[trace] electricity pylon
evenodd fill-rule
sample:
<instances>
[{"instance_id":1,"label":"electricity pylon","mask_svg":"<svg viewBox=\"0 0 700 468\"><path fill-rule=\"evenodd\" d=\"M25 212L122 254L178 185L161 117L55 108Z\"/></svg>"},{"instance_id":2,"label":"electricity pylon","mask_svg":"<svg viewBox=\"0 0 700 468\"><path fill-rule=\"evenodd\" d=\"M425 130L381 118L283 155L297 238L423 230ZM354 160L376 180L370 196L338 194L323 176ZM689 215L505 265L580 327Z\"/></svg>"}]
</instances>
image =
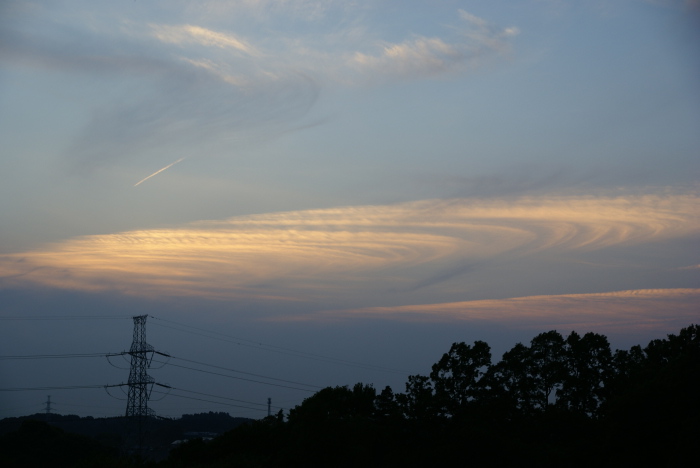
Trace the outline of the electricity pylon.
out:
<instances>
[{"instance_id":1,"label":"electricity pylon","mask_svg":"<svg viewBox=\"0 0 700 468\"><path fill-rule=\"evenodd\" d=\"M133 316L134 326L133 339L130 350L127 354L131 355L131 363L128 384L128 397L126 411L126 416L132 431L136 432L138 451L141 452L147 419L154 413L148 407L148 402L155 380L147 373L155 351L153 347L146 342L146 322L148 315Z\"/></svg>"},{"instance_id":2,"label":"electricity pylon","mask_svg":"<svg viewBox=\"0 0 700 468\"><path fill-rule=\"evenodd\" d=\"M46 414L46 422L49 422L52 409L51 408L51 396L49 395L48 394L47 398L45 410Z\"/></svg>"}]
</instances>

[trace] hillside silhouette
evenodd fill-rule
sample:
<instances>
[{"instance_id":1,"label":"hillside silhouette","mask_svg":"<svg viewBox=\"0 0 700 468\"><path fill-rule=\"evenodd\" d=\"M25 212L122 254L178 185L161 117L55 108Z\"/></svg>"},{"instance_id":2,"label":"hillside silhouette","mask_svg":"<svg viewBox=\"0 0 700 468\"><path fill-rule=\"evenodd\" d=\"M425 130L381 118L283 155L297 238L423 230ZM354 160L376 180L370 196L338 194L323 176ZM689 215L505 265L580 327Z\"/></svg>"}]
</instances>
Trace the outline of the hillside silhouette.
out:
<instances>
[{"instance_id":1,"label":"hillside silhouette","mask_svg":"<svg viewBox=\"0 0 700 468\"><path fill-rule=\"evenodd\" d=\"M162 444L189 431L225 433L208 441L198 438L178 445L163 459L148 464L165 468L194 467L337 467L476 466L480 467L513 466L568 467L599 466L682 466L696 460L696 449L700 434L700 412L697 394L700 382L700 327L692 325L662 339L653 340L646 346L612 352L606 336L594 333L562 335L554 330L538 334L528 344L518 343L494 363L487 342L454 343L426 375L410 375L402 393L387 387L380 391L365 383L324 388L288 412L258 420L237 421L235 427L224 427L234 419L224 413L182 416L181 420L160 421L151 426L150 445ZM66 466L137 466L144 461L118 454L118 436L90 429L91 438L65 417L49 423L11 417L0 422L0 461L4 467L40 466L28 462L44 453L63 452ZM33 459L21 455L31 450Z\"/></svg>"}]
</instances>

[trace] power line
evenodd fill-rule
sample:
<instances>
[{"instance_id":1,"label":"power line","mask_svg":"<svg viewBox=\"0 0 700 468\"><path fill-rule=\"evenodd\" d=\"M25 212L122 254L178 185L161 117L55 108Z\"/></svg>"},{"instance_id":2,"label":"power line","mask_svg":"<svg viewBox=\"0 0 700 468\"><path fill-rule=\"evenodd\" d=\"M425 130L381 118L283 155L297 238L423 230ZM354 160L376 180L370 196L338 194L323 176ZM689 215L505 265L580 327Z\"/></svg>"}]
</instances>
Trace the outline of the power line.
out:
<instances>
[{"instance_id":1,"label":"power line","mask_svg":"<svg viewBox=\"0 0 700 468\"><path fill-rule=\"evenodd\" d=\"M58 386L36 387L22 387L4 388L0 388L0 391L33 391L58 390L65 390L88 389L101 389L107 387L112 387L120 385L78 385L74 386Z\"/></svg>"},{"instance_id":2,"label":"power line","mask_svg":"<svg viewBox=\"0 0 700 468\"><path fill-rule=\"evenodd\" d=\"M15 320L20 321L43 320L83 320L87 319L92 320L104 320L127 319L131 319L131 316L123 315L105 315L101 316L95 315L52 315L50 316L0 316L0 320Z\"/></svg>"},{"instance_id":3,"label":"power line","mask_svg":"<svg viewBox=\"0 0 700 468\"><path fill-rule=\"evenodd\" d=\"M267 385L297 390L309 392L314 393L315 390L306 389L302 388L294 387L286 385L278 384L240 377L199 369L194 368L171 363L168 364L171 366L186 369L209 374L221 376L229 378L257 383ZM152 362L162 363L162 361L154 361ZM320 388L324 388L315 386L313 387ZM281 380L280 378L275 380ZM300 384L303 385L308 385L306 384Z\"/></svg>"},{"instance_id":4,"label":"power line","mask_svg":"<svg viewBox=\"0 0 700 468\"><path fill-rule=\"evenodd\" d=\"M186 359L155 351L155 353L168 358L228 371L275 381L319 389L325 388L324 387L312 384L266 376L265 375L248 372L193 360ZM167 361L162 361L151 359L150 363L157 363L185 369L215 375L263 384L306 391L310 390L287 386L278 384L224 374L171 363ZM107 358L114 356L123 356L130 353L126 352L112 353L106 355Z\"/></svg>"},{"instance_id":5,"label":"power line","mask_svg":"<svg viewBox=\"0 0 700 468\"><path fill-rule=\"evenodd\" d=\"M215 401L181 395L171 392L162 392L154 389L152 393L175 396L180 398L184 398L242 408L250 409L258 411L266 411L267 404L259 403L222 396L175 387L156 383L155 385L179 392L189 393L197 395L229 401L261 406L264 408L256 408L228 403L219 402ZM105 385L89 385L67 386L24 387L0 388L0 391L35 391L58 390L100 389L128 386L130 384L122 383L121 384ZM84 405L74 405L62 404L58 406L80 406L91 407ZM272 406L277 409L282 409L282 407ZM36 407L40 405L32 405L32 407Z\"/></svg>"},{"instance_id":6,"label":"power line","mask_svg":"<svg viewBox=\"0 0 700 468\"><path fill-rule=\"evenodd\" d=\"M177 326L186 328L185 330L171 326L156 322L151 322L159 326L176 330L182 332L219 340L257 349L261 349L272 352L335 364L361 368L368 370L406 375L410 374L409 371L347 360L278 346L250 340L222 333L188 325L169 320L151 316L155 320L170 323ZM197 330L204 333L198 333L187 329Z\"/></svg>"},{"instance_id":7,"label":"power line","mask_svg":"<svg viewBox=\"0 0 700 468\"><path fill-rule=\"evenodd\" d=\"M22 355L6 355L0 356L0 360L22 360L45 359L62 359L77 358L100 357L123 356L129 354L128 352L122 352L120 353L84 353L62 354ZM319 389L325 388L324 387L312 384L272 377L225 367L187 359L156 352L169 358L228 371L275 381ZM310 391L310 390L251 379L223 374L171 363L166 361L152 360L153 363L168 364L175 367L241 380L268 385L305 391Z\"/></svg>"},{"instance_id":8,"label":"power line","mask_svg":"<svg viewBox=\"0 0 700 468\"><path fill-rule=\"evenodd\" d=\"M58 359L77 358L100 357L104 357L108 355L108 353L74 353L70 354L49 354L27 355L4 355L0 356L0 360L14 360L12 359L20 360L43 359Z\"/></svg>"},{"instance_id":9,"label":"power line","mask_svg":"<svg viewBox=\"0 0 700 468\"><path fill-rule=\"evenodd\" d=\"M214 368L243 374L267 379L282 382L310 387L320 389L325 387L300 382L276 378L270 377L264 375L248 372L238 370L215 365L209 364L202 362L181 358L173 356L169 356L173 359L179 360L192 363L206 366Z\"/></svg>"},{"instance_id":10,"label":"power line","mask_svg":"<svg viewBox=\"0 0 700 468\"><path fill-rule=\"evenodd\" d=\"M181 397L182 398L187 398L196 399L193 397L189 397L173 394L172 390L180 392L190 393L192 394L231 401L248 404L262 406L266 408L267 404L260 403L237 399L224 396L217 395L185 389L163 384L156 383L153 385L169 389L171 392L162 392L155 389L151 392L162 394L166 396L172 395ZM257 409L255 408L251 408L238 405L230 405L251 409ZM120 384L116 385L112 385L111 387L118 386L124 386L128 384ZM282 409L282 407L272 406L275 408ZM210 401L208 400L200 400L203 401ZM218 401L213 403L219 403Z\"/></svg>"},{"instance_id":11,"label":"power line","mask_svg":"<svg viewBox=\"0 0 700 468\"><path fill-rule=\"evenodd\" d=\"M103 405L88 405L74 404L66 403L62 402L56 403L52 400L52 408L54 405L60 408L65 406L76 407L92 408L107 409L112 409L111 407Z\"/></svg>"},{"instance_id":12,"label":"power line","mask_svg":"<svg viewBox=\"0 0 700 468\"><path fill-rule=\"evenodd\" d=\"M145 342L145 324L147 316L132 317L134 324L134 339L129 352L115 353L74 353L19 355L5 355L0 358L6 360L15 359L19 360L38 359L62 359L96 357L122 356L128 354L132 357L131 370L128 384L123 383L111 385L79 385L0 388L0 391L37 391L60 390L78 390L103 388L109 395L109 388L120 387L129 387L129 395L126 416L138 417L139 421L152 414L147 405L153 385L168 388L169 392L155 392L164 396L160 399L170 396L257 411L265 411L264 404L173 387L157 383L145 371L151 367L154 353L171 359L171 356L157 351ZM229 375L175 364L170 364L176 367L263 384L305 391L314 392L312 390ZM208 366L230 372L236 372L266 379L303 386L311 386L303 383L269 377L182 358L175 358L184 361L203 366ZM89 316L35 316L22 319L41 320L48 320L85 318ZM224 400L225 402L174 393L179 392ZM46 408L47 416L51 409L50 395ZM145 397L135 390L143 390L142 387L147 387ZM244 403L248 405L263 406L258 408L236 404L230 402ZM139 358L145 362L134 364L135 357ZM142 427L139 423L139 441ZM14 317L3 317L8 320Z\"/></svg>"},{"instance_id":13,"label":"power line","mask_svg":"<svg viewBox=\"0 0 700 468\"><path fill-rule=\"evenodd\" d=\"M346 366L361 368L368 370L405 375L409 375L409 371L405 370L347 360L293 349L264 343L221 333L149 315L153 319L172 324L186 329L178 328L155 322L159 326L183 332L249 347L297 357ZM0 320L37 321L42 320L113 320L132 319L132 316L124 315L55 315L45 316L0 316ZM6 359L33 359L32 357L0 357ZM196 330L204 333L198 333L191 330ZM64 357L73 357L68 355Z\"/></svg>"},{"instance_id":14,"label":"power line","mask_svg":"<svg viewBox=\"0 0 700 468\"><path fill-rule=\"evenodd\" d=\"M146 324L148 315L133 316L134 327L132 344L128 353L131 357L130 369L128 383L128 396L125 416L126 414L130 434L127 435L127 440L133 439L137 446L137 453L140 455L144 447L144 443L148 422L148 417L153 415L153 411L147 405L156 380L147 373L156 350L146 342Z\"/></svg>"},{"instance_id":15,"label":"power line","mask_svg":"<svg viewBox=\"0 0 700 468\"><path fill-rule=\"evenodd\" d=\"M267 404L253 402L226 397L200 392L193 391L180 388L171 387L172 390L176 390L181 392L190 393L198 395L221 399L243 403L267 407ZM272 407L279 409L283 408L276 406Z\"/></svg>"},{"instance_id":16,"label":"power line","mask_svg":"<svg viewBox=\"0 0 700 468\"><path fill-rule=\"evenodd\" d=\"M248 378L162 361L154 361L152 357L148 358L147 367L153 362L161 363L188 370L266 385L314 393L321 386L267 376L259 374L168 355L154 350L150 345L145 344L145 317L72 315L66 316L0 317L0 320L67 320L90 319L118 319L131 318L135 320L134 342L141 345L138 350L118 353L76 353L17 355L1 355L0 360L63 359L120 356L148 353L158 354L165 357L232 373L236 373L267 380L275 382L269 382ZM156 383L150 376L146 375L134 380L131 375L128 385L124 383L113 385L83 385L0 388L0 391L36 391L94 389L103 388L109 392L109 388L128 386L131 394L132 387L154 384L172 390L167 393L156 392L165 396L170 395L200 401L260 411L265 411L266 405L237 399L182 389ZM172 323L175 327L159 323L156 324L179 331L221 340L268 351L332 363L386 372L405 373L394 369L355 362L248 340L221 333L153 317L160 321ZM173 390L223 400L261 406L263 409L220 402L173 393ZM136 319L141 319L144 323L137 327Z\"/></svg>"},{"instance_id":17,"label":"power line","mask_svg":"<svg viewBox=\"0 0 700 468\"><path fill-rule=\"evenodd\" d=\"M221 402L200 398L181 395L175 393L171 393L161 392L157 390L153 390L153 393L163 394L168 396L205 402L220 405L232 407L242 408L257 411L266 411L266 409L249 407L247 406L239 405L228 403Z\"/></svg>"}]
</instances>

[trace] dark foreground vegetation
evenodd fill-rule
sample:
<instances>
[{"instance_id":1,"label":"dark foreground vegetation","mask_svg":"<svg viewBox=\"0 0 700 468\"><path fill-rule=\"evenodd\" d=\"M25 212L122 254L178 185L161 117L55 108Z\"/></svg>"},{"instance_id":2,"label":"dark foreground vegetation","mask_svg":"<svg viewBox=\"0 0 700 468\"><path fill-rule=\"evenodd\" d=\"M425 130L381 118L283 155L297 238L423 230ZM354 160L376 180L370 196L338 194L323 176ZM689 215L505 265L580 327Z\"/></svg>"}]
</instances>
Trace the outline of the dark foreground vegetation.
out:
<instances>
[{"instance_id":1,"label":"dark foreground vegetation","mask_svg":"<svg viewBox=\"0 0 700 468\"><path fill-rule=\"evenodd\" d=\"M491 467L685 466L697 464L700 429L700 326L694 325L664 339L653 340L646 346L612 352L606 337L595 333L562 335L553 330L536 336L528 345L517 344L493 364L489 347L485 342L455 343L433 367L429 375L409 376L404 393L395 393L388 387L380 391L361 382L352 387L331 387L321 390L288 413L241 425L208 442L198 439L177 446L166 459L149 465L167 468L194 467L350 467L464 466ZM71 454L83 443L83 452L60 466L133 466L138 462L132 458L119 458L93 439L76 439L62 432L64 452ZM0 466L32 466L16 454L16 444L20 444L24 427L0 437ZM37 440L35 450L58 451L54 435ZM31 430L59 431L46 425Z\"/></svg>"},{"instance_id":2,"label":"dark foreground vegetation","mask_svg":"<svg viewBox=\"0 0 700 468\"><path fill-rule=\"evenodd\" d=\"M123 417L96 418L73 415L41 414L0 420L0 467L50 467L54 468L69 467L123 467L142 466L141 460L158 461L165 459L176 441L180 442L195 438L210 438L227 432L241 425L252 423L253 419L233 417L221 412L186 414L177 419L150 417L144 426L142 451L136 443L136 422Z\"/></svg>"}]
</instances>

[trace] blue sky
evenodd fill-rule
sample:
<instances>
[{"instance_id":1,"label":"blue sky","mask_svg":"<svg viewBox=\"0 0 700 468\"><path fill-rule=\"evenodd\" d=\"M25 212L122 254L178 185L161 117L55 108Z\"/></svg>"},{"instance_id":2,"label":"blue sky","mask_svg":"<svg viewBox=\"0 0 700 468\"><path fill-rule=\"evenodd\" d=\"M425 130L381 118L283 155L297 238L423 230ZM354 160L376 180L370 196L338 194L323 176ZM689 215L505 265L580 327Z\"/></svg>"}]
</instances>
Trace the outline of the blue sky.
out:
<instances>
[{"instance_id":1,"label":"blue sky","mask_svg":"<svg viewBox=\"0 0 700 468\"><path fill-rule=\"evenodd\" d=\"M605 332L619 348L664 335L700 319L698 186L700 143L700 7L697 1L317 1L248 0L199 2L171 1L5 1L0 8L0 274L0 315L148 314L258 342L424 374L453 341L488 340L496 358L516 342L550 329ZM99 344L128 348L132 326L126 318L118 328L89 322L4 321L1 355L102 351L79 339L93 333ZM401 391L406 373L378 374L352 366L318 368L313 360L283 362L251 346L249 358L238 365L268 375L334 385L366 381ZM44 363L32 361L32 369L3 361L0 371L8 387L67 385L86 376L69 359L53 377ZM219 363L228 352L185 343L164 333L158 345L187 348L195 360ZM2 392L0 415L15 415L44 397L37 393ZM106 413L122 411L103 395L65 392L63 402L89 398ZM125 380L102 362L90 373L106 381ZM268 390L254 387L234 390L256 402ZM191 408L172 404L163 413L191 412ZM293 405L307 395L278 395ZM220 388L204 380L201 388Z\"/></svg>"}]
</instances>

